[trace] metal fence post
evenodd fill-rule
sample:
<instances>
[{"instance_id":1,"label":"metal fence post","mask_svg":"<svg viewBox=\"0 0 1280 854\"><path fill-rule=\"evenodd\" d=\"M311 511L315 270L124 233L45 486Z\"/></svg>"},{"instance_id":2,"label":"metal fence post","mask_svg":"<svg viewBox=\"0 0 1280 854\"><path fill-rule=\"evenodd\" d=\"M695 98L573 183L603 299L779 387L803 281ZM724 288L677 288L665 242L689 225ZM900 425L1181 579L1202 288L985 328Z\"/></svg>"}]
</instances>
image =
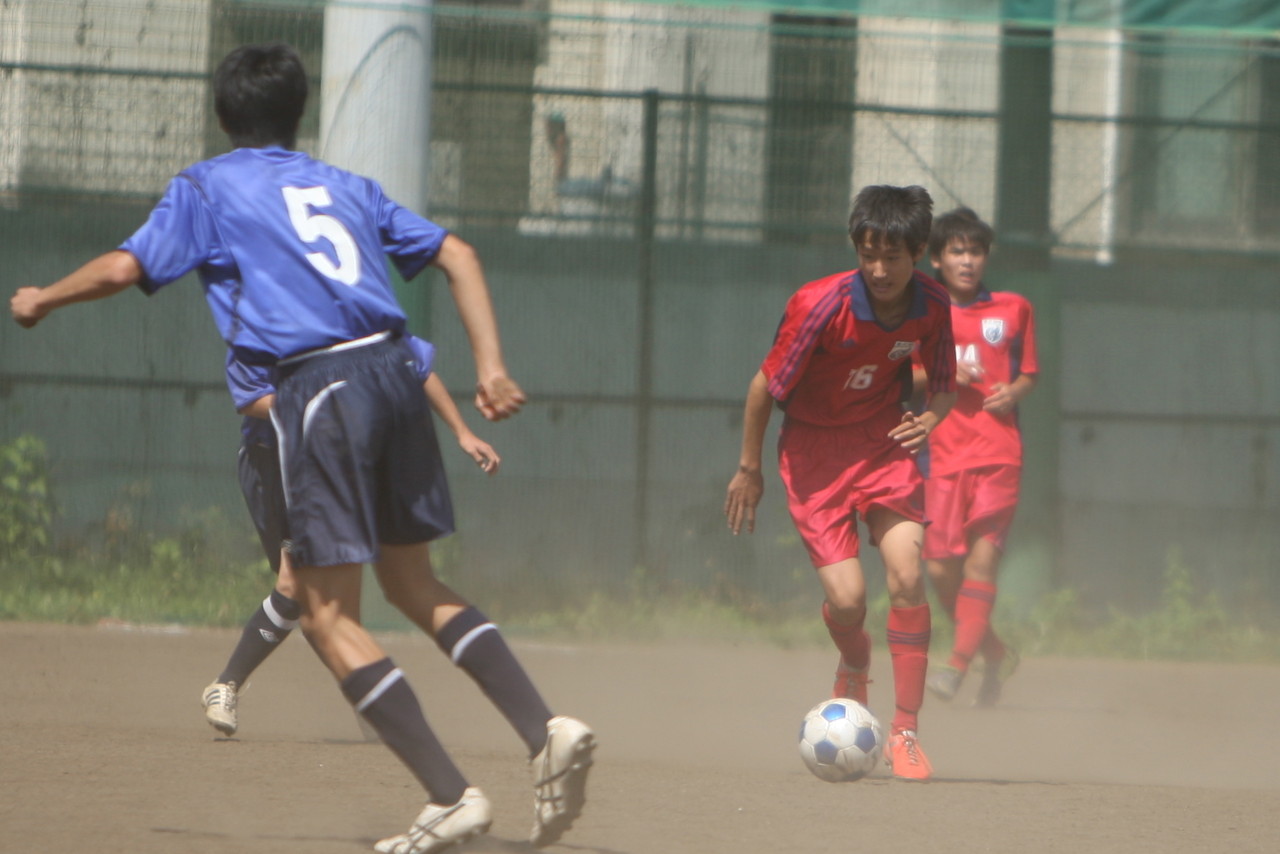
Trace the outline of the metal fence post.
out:
<instances>
[{"instance_id":1,"label":"metal fence post","mask_svg":"<svg viewBox=\"0 0 1280 854\"><path fill-rule=\"evenodd\" d=\"M640 196L636 221L637 255L637 286L639 351L637 355L636 452L636 526L634 567L648 567L649 479L653 390L653 326L654 252L656 209L656 175L659 91L650 88L643 94L643 157Z\"/></svg>"}]
</instances>

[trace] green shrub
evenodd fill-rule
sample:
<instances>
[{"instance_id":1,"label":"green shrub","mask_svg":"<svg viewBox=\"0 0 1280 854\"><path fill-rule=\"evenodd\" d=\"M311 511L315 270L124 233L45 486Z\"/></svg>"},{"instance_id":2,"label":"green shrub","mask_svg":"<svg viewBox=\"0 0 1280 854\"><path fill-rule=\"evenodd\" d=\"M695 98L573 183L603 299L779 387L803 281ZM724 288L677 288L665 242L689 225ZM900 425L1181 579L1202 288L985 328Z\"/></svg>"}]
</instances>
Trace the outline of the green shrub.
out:
<instances>
[{"instance_id":1,"label":"green shrub","mask_svg":"<svg viewBox=\"0 0 1280 854\"><path fill-rule=\"evenodd\" d=\"M46 449L42 440L30 435L24 435L0 447L0 549L6 557L6 562L20 563L43 558L51 548L54 505L49 488Z\"/></svg>"},{"instance_id":2,"label":"green shrub","mask_svg":"<svg viewBox=\"0 0 1280 854\"><path fill-rule=\"evenodd\" d=\"M70 538L55 544L52 530L57 511L50 494L45 443L26 435L0 448L0 619L84 623L107 619L134 622L174 622L211 625L235 625L244 619L275 581L264 558L257 556L257 546L247 521L231 524L218 508L179 512L174 532L160 537L136 526L137 505L149 492L145 482L126 484L109 507L90 542Z\"/></svg>"}]
</instances>

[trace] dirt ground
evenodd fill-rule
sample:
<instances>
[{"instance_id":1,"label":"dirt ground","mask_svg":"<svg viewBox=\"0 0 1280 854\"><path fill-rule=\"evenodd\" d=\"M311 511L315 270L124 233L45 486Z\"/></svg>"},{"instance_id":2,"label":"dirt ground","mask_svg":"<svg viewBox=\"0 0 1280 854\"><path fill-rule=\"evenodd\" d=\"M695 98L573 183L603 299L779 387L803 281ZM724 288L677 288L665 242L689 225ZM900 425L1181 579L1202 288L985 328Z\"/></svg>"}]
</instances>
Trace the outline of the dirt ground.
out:
<instances>
[{"instance_id":1,"label":"dirt ground","mask_svg":"<svg viewBox=\"0 0 1280 854\"><path fill-rule=\"evenodd\" d=\"M597 730L600 742L585 815L553 851L593 854L752 854L756 852L1153 852L1280 852L1280 736L1276 727L1280 668L1029 659L1007 687L1005 703L990 711L969 708L970 685L953 704L926 703L921 734L938 776L923 786L877 776L852 784L828 785L807 774L794 744L802 713L826 694L832 655L824 650L791 651L752 647L561 645L516 643L515 647L555 709L587 719ZM4 686L0 737L0 852L340 854L369 850L375 838L404 830L423 802L420 788L383 746L364 742L352 712L303 641L292 640L256 674L241 702L241 730L235 739L216 738L197 705L199 691L215 676L237 637L235 632L0 623L0 685ZM493 832L458 852L526 852L532 796L518 740L469 681L420 636L391 635L380 638L411 679L432 722L474 784L484 787L496 805ZM887 656L877 649L871 696L873 711L892 705Z\"/></svg>"}]
</instances>

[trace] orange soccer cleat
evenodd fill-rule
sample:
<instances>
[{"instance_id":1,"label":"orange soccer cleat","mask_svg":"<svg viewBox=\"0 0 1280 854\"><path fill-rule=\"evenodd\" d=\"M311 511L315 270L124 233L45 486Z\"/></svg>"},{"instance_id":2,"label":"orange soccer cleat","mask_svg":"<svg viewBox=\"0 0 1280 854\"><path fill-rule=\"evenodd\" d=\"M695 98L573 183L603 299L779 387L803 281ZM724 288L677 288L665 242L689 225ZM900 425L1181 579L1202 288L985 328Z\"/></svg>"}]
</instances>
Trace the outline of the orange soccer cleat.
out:
<instances>
[{"instance_id":1,"label":"orange soccer cleat","mask_svg":"<svg viewBox=\"0 0 1280 854\"><path fill-rule=\"evenodd\" d=\"M894 777L899 779L923 782L931 778L933 771L931 764L921 748L915 731L905 730L891 735L885 750L885 761L891 765Z\"/></svg>"}]
</instances>

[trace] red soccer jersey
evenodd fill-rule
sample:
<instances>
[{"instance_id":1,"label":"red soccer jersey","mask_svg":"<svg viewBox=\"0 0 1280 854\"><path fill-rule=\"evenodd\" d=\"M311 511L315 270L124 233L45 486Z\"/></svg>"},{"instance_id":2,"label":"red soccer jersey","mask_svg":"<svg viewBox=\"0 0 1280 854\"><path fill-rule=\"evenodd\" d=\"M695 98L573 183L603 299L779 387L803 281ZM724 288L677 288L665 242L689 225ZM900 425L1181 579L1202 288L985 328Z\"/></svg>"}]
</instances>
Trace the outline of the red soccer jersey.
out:
<instances>
[{"instance_id":1,"label":"red soccer jersey","mask_svg":"<svg viewBox=\"0 0 1280 854\"><path fill-rule=\"evenodd\" d=\"M1016 411L997 416L983 409L983 401L995 383L1012 383L1020 374L1038 374L1033 310L1029 301L1020 295L1009 292L989 292L984 287L970 304L952 306L951 316L957 359L979 363L983 371L982 379L967 386L959 386L956 403L950 413L929 437L929 473L942 475L990 464L1021 464L1022 447Z\"/></svg>"},{"instance_id":2,"label":"red soccer jersey","mask_svg":"<svg viewBox=\"0 0 1280 854\"><path fill-rule=\"evenodd\" d=\"M805 284L789 300L772 347L760 369L769 380L768 389L789 418L819 426L839 426L865 421L891 408L898 410L910 391L911 352L918 346L929 377L930 392L954 391L955 369L949 294L940 284L922 273L914 273L912 302L905 319L894 329L886 329L876 319L862 278L856 270L830 276Z\"/></svg>"}]
</instances>

